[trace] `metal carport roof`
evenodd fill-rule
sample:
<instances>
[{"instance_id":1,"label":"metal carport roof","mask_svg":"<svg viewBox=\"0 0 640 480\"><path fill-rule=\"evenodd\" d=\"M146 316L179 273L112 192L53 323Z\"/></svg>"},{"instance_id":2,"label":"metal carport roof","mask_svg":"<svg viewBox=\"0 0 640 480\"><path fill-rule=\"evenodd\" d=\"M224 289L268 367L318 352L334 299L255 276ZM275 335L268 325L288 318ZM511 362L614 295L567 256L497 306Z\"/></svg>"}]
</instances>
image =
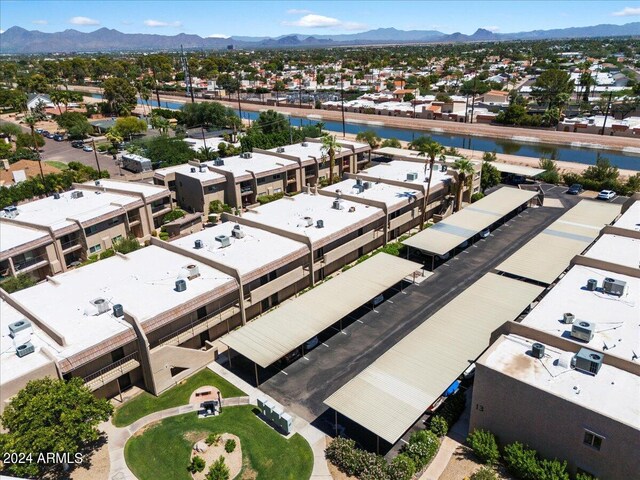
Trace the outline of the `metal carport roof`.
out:
<instances>
[{"instance_id":1,"label":"metal carport roof","mask_svg":"<svg viewBox=\"0 0 640 480\"><path fill-rule=\"evenodd\" d=\"M544 172L544 169L536 168L528 166L511 164L499 162L491 162L489 163L499 171L503 173L508 173L518 175L522 175L528 177L534 177Z\"/></svg>"},{"instance_id":2,"label":"metal carport roof","mask_svg":"<svg viewBox=\"0 0 640 480\"><path fill-rule=\"evenodd\" d=\"M223 337L220 341L264 368L270 365L375 297L407 276L421 269L423 265L383 253L379 253L332 279L316 287L272 311Z\"/></svg>"},{"instance_id":3,"label":"metal carport roof","mask_svg":"<svg viewBox=\"0 0 640 480\"><path fill-rule=\"evenodd\" d=\"M529 201L538 194L537 192L503 187L425 230L404 241L405 245L430 253L442 255L450 251L502 218L510 212Z\"/></svg>"},{"instance_id":4,"label":"metal carport roof","mask_svg":"<svg viewBox=\"0 0 640 480\"><path fill-rule=\"evenodd\" d=\"M325 404L393 444L409 429L424 412L447 388L489 345L491 333L505 322L515 319L532 301L542 293L543 288L494 274L488 273L442 308L385 353L372 364L324 401Z\"/></svg>"},{"instance_id":5,"label":"metal carport roof","mask_svg":"<svg viewBox=\"0 0 640 480\"><path fill-rule=\"evenodd\" d=\"M582 252L598 237L601 230L606 224L610 224L621 211L621 205L598 201L582 200L502 263L496 269L503 272L548 284L552 283L570 264L572 258Z\"/></svg>"}]
</instances>

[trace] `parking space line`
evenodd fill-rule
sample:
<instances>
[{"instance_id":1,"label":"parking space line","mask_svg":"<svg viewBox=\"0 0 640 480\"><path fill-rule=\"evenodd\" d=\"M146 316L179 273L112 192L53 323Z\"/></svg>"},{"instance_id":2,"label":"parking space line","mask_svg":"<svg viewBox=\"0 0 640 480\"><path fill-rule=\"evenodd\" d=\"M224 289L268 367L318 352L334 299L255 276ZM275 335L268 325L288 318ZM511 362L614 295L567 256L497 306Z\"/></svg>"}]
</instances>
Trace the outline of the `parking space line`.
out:
<instances>
[{"instance_id":1,"label":"parking space line","mask_svg":"<svg viewBox=\"0 0 640 480\"><path fill-rule=\"evenodd\" d=\"M390 300L387 300L387 302L393 304L394 302Z\"/></svg>"},{"instance_id":2,"label":"parking space line","mask_svg":"<svg viewBox=\"0 0 640 480\"><path fill-rule=\"evenodd\" d=\"M356 319L356 322L363 324L364 322L358 319Z\"/></svg>"}]
</instances>

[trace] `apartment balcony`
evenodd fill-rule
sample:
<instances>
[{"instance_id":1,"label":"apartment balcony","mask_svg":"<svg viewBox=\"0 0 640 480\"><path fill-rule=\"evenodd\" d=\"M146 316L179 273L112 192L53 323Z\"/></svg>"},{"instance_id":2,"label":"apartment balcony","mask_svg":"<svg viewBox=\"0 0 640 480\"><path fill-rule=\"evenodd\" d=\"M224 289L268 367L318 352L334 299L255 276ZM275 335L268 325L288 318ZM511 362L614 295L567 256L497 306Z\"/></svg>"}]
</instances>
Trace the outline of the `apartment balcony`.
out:
<instances>
[{"instance_id":1,"label":"apartment balcony","mask_svg":"<svg viewBox=\"0 0 640 480\"><path fill-rule=\"evenodd\" d=\"M138 352L134 352L86 377L83 379L86 385L92 392L115 380L121 376L131 371L140 366Z\"/></svg>"},{"instance_id":2,"label":"apartment balcony","mask_svg":"<svg viewBox=\"0 0 640 480\"><path fill-rule=\"evenodd\" d=\"M19 260L14 260L14 267L16 272L23 273L35 270L49 264L48 258L46 254L42 254L35 257L29 259Z\"/></svg>"},{"instance_id":3,"label":"apartment balcony","mask_svg":"<svg viewBox=\"0 0 640 480\"><path fill-rule=\"evenodd\" d=\"M296 178L294 177L292 177L287 179L287 185L288 185L292 184L296 182Z\"/></svg>"},{"instance_id":4,"label":"apartment balcony","mask_svg":"<svg viewBox=\"0 0 640 480\"><path fill-rule=\"evenodd\" d=\"M78 238L71 240L61 243L61 247L64 255L65 254L84 248L79 238Z\"/></svg>"},{"instance_id":5,"label":"apartment balcony","mask_svg":"<svg viewBox=\"0 0 640 480\"><path fill-rule=\"evenodd\" d=\"M160 205L152 206L151 208L152 214L154 217L168 213L171 211L171 205L169 204L162 204Z\"/></svg>"},{"instance_id":6,"label":"apartment balcony","mask_svg":"<svg viewBox=\"0 0 640 480\"><path fill-rule=\"evenodd\" d=\"M173 345L179 345L222 322L231 318L240 312L239 308L236 304L228 306L223 312L214 312L188 325L186 325L175 331L159 339L156 346Z\"/></svg>"},{"instance_id":7,"label":"apartment balcony","mask_svg":"<svg viewBox=\"0 0 640 480\"><path fill-rule=\"evenodd\" d=\"M139 225L141 222L141 218L139 214L135 214L131 215L128 215L129 226L132 227Z\"/></svg>"}]
</instances>

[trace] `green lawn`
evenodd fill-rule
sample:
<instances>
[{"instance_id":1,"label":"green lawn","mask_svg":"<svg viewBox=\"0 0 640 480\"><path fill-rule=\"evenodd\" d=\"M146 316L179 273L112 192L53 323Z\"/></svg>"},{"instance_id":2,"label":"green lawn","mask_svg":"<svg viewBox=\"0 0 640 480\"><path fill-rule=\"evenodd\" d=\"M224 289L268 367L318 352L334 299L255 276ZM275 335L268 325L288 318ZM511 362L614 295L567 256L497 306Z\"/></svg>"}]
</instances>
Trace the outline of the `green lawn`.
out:
<instances>
[{"instance_id":1,"label":"green lawn","mask_svg":"<svg viewBox=\"0 0 640 480\"><path fill-rule=\"evenodd\" d=\"M66 170L69 168L67 164L63 162L55 161L45 161L44 163L58 169L62 170Z\"/></svg>"},{"instance_id":2,"label":"green lawn","mask_svg":"<svg viewBox=\"0 0 640 480\"><path fill-rule=\"evenodd\" d=\"M313 465L313 454L309 445L303 437L297 434L287 440L256 417L253 406L225 407L219 416L199 420L195 412L168 418L151 427L142 434L131 438L125 446L126 463L139 480L190 480L191 476L186 469L189 462L191 449L199 434L218 433L232 433L240 438L243 457L243 471L236 478L242 478L244 473L249 478L260 480L305 480L310 478ZM190 441L184 437L189 435Z\"/></svg>"},{"instance_id":3,"label":"green lawn","mask_svg":"<svg viewBox=\"0 0 640 480\"><path fill-rule=\"evenodd\" d=\"M209 369L205 368L187 379L181 384L176 386L156 397L148 392L144 392L128 401L115 410L112 421L116 427L124 427L149 414L158 411L187 404L194 390L202 386L213 386L219 389L222 397L227 398L247 395L245 393Z\"/></svg>"}]
</instances>

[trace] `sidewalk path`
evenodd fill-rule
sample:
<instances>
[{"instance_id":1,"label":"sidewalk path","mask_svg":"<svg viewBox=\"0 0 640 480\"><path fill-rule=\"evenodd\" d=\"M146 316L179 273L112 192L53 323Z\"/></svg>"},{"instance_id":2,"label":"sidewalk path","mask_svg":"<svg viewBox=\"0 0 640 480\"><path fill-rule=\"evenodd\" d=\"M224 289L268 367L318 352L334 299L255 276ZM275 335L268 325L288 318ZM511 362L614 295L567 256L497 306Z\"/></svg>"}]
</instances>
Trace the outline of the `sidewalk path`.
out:
<instances>
[{"instance_id":1,"label":"sidewalk path","mask_svg":"<svg viewBox=\"0 0 640 480\"><path fill-rule=\"evenodd\" d=\"M197 411L199 406L195 404L189 404L152 413L138 420L129 426L120 428L114 426L111 421L103 422L99 428L105 432L108 437L108 444L110 463L109 480L136 480L135 476L129 469L125 461L124 448L127 441L138 431L148 425L169 417ZM298 433L307 440L313 451L314 461L311 480L332 480L324 454L326 435L301 418L291 415L294 419L293 426L293 431ZM275 400L236 376L215 362L207 366L213 371L249 395L251 404L256 405L258 397L266 397L279 405Z\"/></svg>"}]
</instances>

